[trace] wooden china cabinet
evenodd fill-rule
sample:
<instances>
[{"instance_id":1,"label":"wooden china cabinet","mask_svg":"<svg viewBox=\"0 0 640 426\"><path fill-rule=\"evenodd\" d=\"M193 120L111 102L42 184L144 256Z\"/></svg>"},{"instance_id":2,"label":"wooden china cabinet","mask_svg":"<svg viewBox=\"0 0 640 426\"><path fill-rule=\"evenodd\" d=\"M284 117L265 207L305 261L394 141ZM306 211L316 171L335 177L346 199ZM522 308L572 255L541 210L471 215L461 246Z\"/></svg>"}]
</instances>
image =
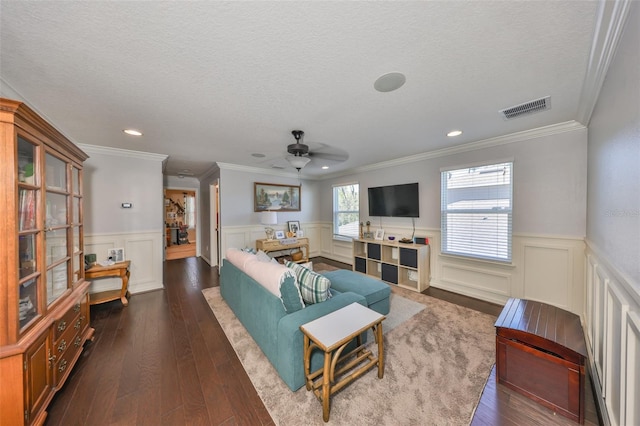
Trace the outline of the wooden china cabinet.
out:
<instances>
[{"instance_id":1,"label":"wooden china cabinet","mask_svg":"<svg viewBox=\"0 0 640 426\"><path fill-rule=\"evenodd\" d=\"M46 409L54 394L64 383L79 356L87 339L93 339L94 329L90 327L88 284L84 277L82 186L82 163L88 156L24 104L20 102L0 98L0 204L2 208L0 215L0 352L0 421L1 425L42 424L46 417Z\"/></svg>"}]
</instances>

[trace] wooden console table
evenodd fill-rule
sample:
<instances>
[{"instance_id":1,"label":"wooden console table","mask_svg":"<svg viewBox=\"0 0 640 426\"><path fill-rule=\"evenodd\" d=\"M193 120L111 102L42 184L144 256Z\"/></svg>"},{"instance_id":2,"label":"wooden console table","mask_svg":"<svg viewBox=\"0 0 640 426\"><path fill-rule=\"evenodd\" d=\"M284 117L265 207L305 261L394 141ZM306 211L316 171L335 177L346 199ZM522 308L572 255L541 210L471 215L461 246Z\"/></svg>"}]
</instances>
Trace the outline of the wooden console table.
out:
<instances>
[{"instance_id":1,"label":"wooden console table","mask_svg":"<svg viewBox=\"0 0 640 426\"><path fill-rule=\"evenodd\" d=\"M289 238L284 240L272 239L274 240L260 239L256 240L256 249L264 251L265 253L288 250L298 248L302 251L303 255L302 259L294 262L299 263L305 263L309 261L309 243L308 238L293 238L294 242L288 243Z\"/></svg>"},{"instance_id":2,"label":"wooden console table","mask_svg":"<svg viewBox=\"0 0 640 426\"><path fill-rule=\"evenodd\" d=\"M129 267L131 262L127 259L126 261L107 266L95 265L85 271L85 278L88 280L97 278L112 277L120 277L122 281L122 286L120 290L111 290L90 294L90 303L91 305L103 303L114 300L120 299L124 306L128 306L128 301L126 297L128 292L128 283L130 275Z\"/></svg>"},{"instance_id":3,"label":"wooden console table","mask_svg":"<svg viewBox=\"0 0 640 426\"><path fill-rule=\"evenodd\" d=\"M507 302L496 322L496 377L498 382L574 421L584 423L585 395L585 365L587 353L582 327L578 316L557 307L534 301L511 298Z\"/></svg>"}]
</instances>

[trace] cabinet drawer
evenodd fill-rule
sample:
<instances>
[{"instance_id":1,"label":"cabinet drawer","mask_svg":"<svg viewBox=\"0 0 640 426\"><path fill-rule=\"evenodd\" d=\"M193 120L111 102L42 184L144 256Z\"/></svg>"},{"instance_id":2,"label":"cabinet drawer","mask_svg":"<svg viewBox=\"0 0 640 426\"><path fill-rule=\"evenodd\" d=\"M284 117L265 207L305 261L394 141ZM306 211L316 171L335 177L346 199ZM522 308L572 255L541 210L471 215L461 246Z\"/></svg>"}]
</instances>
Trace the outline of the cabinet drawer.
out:
<instances>
[{"instance_id":1,"label":"cabinet drawer","mask_svg":"<svg viewBox=\"0 0 640 426\"><path fill-rule=\"evenodd\" d=\"M76 319L80 314L82 305L80 298L62 317L54 322L54 341L57 341L68 328L73 326Z\"/></svg>"},{"instance_id":2,"label":"cabinet drawer","mask_svg":"<svg viewBox=\"0 0 640 426\"><path fill-rule=\"evenodd\" d=\"M62 356L57 359L54 365L53 376L54 374L54 386L60 384L61 382L73 367L75 358L82 349L81 342L82 340L79 334L73 337L73 342L62 355Z\"/></svg>"},{"instance_id":3,"label":"cabinet drawer","mask_svg":"<svg viewBox=\"0 0 640 426\"><path fill-rule=\"evenodd\" d=\"M272 240L270 241L263 241L260 248L263 250L272 250L276 249L281 246L278 240Z\"/></svg>"},{"instance_id":4,"label":"cabinet drawer","mask_svg":"<svg viewBox=\"0 0 640 426\"><path fill-rule=\"evenodd\" d=\"M52 353L56 356L56 359L60 359L60 358L64 353L72 344L75 338L75 336L79 334L79 330L72 325L68 325L63 333L60 338L54 341ZM77 324L79 317L71 324Z\"/></svg>"}]
</instances>

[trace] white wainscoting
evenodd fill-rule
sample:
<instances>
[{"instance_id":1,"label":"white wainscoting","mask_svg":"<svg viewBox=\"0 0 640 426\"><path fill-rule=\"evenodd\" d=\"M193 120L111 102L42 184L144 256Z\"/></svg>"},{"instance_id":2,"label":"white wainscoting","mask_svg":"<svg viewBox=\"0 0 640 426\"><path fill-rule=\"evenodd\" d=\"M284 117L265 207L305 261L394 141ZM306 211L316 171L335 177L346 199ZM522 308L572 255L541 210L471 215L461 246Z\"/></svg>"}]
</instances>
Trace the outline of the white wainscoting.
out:
<instances>
[{"instance_id":1,"label":"white wainscoting","mask_svg":"<svg viewBox=\"0 0 640 426\"><path fill-rule=\"evenodd\" d=\"M129 290L132 294L163 288L163 254L164 230L155 232L103 234L84 235L84 248L86 254L95 253L99 261L107 259L107 250L113 248L124 248L125 258L131 261L130 271ZM93 280L89 290L91 293L121 288L121 280L117 278L102 278Z\"/></svg>"},{"instance_id":2,"label":"white wainscoting","mask_svg":"<svg viewBox=\"0 0 640 426\"><path fill-rule=\"evenodd\" d=\"M606 256L588 242L585 252L586 274L586 293L583 316L592 377L601 411L608 417L604 422L614 425L640 425L640 349L640 291L637 284L633 285L630 279L625 277L612 267Z\"/></svg>"},{"instance_id":3,"label":"white wainscoting","mask_svg":"<svg viewBox=\"0 0 640 426\"><path fill-rule=\"evenodd\" d=\"M506 264L468 259L440 254L440 244L441 238L439 229L418 229L385 227L385 235L393 235L397 238L414 236L427 237L432 248L430 259L430 285L435 287L503 305L511 297L525 298L551 304L581 315L583 310L585 261L584 256L584 240L577 238L518 234L513 236L513 259L511 264ZM333 239L331 224L325 224L321 227L323 234L322 256L352 264L352 243Z\"/></svg>"}]
</instances>

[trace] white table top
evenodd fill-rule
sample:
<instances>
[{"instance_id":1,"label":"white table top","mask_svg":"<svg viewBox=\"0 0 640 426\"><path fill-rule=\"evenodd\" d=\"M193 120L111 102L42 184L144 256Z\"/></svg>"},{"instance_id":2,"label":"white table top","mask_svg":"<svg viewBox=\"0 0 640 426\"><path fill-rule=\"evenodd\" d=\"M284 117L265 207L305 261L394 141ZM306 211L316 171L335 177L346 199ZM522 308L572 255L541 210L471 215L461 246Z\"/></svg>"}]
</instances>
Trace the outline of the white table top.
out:
<instances>
[{"instance_id":1,"label":"white table top","mask_svg":"<svg viewBox=\"0 0 640 426\"><path fill-rule=\"evenodd\" d=\"M372 325L385 319L385 316L355 302L349 305L317 319L302 325L301 329L317 343L323 345L328 349L330 349L341 341L355 333L362 332L371 327Z\"/></svg>"}]
</instances>

